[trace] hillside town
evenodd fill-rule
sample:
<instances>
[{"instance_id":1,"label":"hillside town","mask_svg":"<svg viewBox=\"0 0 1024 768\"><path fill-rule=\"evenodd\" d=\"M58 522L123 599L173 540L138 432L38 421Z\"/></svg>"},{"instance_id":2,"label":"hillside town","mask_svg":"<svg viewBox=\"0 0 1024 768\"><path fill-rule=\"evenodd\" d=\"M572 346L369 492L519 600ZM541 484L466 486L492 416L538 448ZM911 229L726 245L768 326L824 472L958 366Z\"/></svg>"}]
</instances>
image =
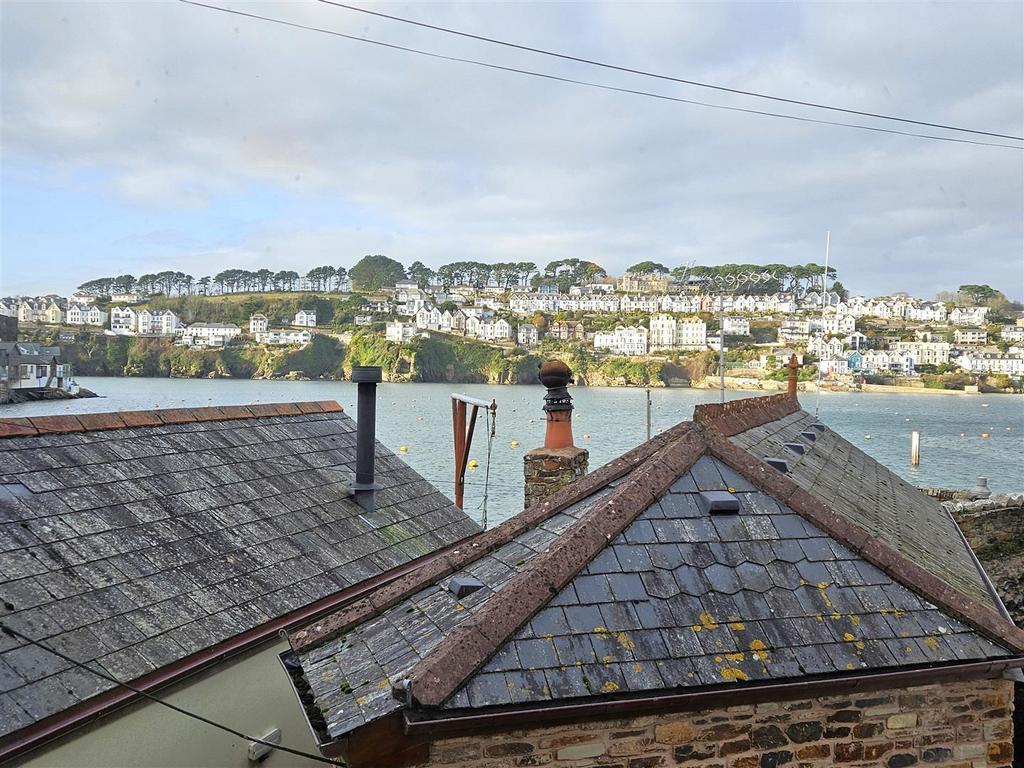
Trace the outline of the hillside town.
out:
<instances>
[{"instance_id":1,"label":"hillside town","mask_svg":"<svg viewBox=\"0 0 1024 768\"><path fill-rule=\"evenodd\" d=\"M1024 375L1024 314L1016 304L990 301L998 292L986 286L963 286L956 294L928 300L903 293L873 297L851 295L835 280L823 291L820 275L790 289L767 292L721 291L708 282L646 263L616 279L598 269L567 282L557 266L546 271L556 279L539 278L526 269L511 276L456 274L445 280L413 270L390 285L356 286L344 269L334 271L343 278L292 281L299 308L285 315L252 311L246 323L217 322L202 316L202 306L187 323L184 313L156 306L167 293L119 289L100 294L94 281L70 296L8 297L0 300L0 315L15 319L22 330L56 330L55 342L74 341L81 334L164 339L178 346L207 350L239 345L298 346L309 344L316 334L376 333L389 343L404 344L431 335L473 340L508 350L557 349L572 345L586 349L597 358L678 359L703 351L718 352L730 377L756 379L781 374L781 363L794 353L814 378L834 384L880 381L911 383L922 376L951 375L991 378L1007 388L1017 386ZM254 301L279 295L242 282L233 291L222 281L201 298L210 303L251 289ZM348 316L332 312L329 321L318 321L316 305L324 296L354 308ZM42 368L22 362L23 370L7 376L14 380L39 380ZM396 276L408 273L399 264Z\"/></svg>"}]
</instances>

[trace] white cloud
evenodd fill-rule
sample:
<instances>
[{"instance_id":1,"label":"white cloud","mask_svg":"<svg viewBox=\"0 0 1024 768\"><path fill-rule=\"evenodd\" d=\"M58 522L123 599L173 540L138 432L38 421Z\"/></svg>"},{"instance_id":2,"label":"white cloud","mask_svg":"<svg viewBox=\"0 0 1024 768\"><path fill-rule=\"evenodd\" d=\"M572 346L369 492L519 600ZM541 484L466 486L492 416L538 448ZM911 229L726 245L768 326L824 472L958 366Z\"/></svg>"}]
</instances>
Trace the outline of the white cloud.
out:
<instances>
[{"instance_id":1,"label":"white cloud","mask_svg":"<svg viewBox=\"0 0 1024 768\"><path fill-rule=\"evenodd\" d=\"M369 251L436 264L462 258L534 260L585 255L616 271L636 261L811 261L820 259L824 229L832 228L837 262L848 286L867 291L907 289L927 294L960 282L990 281L1014 292L1021 281L1023 179L1019 152L934 143L660 102L432 60L175 3L73 5L8 3L3 17L3 140L6 156L46 165L55 178L74 170L98 170L111 177L110 195L155 211L208 211L214 201L260 186L367 212L365 226L290 224L286 216L253 224L226 243L209 236L198 222L161 260L198 273L247 264L304 269L321 262L344 264ZM779 6L614 3L597 5L401 5L392 9L441 24L726 85L1014 133L1022 132L1020 5L822 4ZM808 110L615 73L475 43L309 3L235 3L231 7L433 50L690 98L805 114ZM115 265L94 264L96 272L119 271ZM855 123L857 117L813 113Z\"/></svg>"}]
</instances>

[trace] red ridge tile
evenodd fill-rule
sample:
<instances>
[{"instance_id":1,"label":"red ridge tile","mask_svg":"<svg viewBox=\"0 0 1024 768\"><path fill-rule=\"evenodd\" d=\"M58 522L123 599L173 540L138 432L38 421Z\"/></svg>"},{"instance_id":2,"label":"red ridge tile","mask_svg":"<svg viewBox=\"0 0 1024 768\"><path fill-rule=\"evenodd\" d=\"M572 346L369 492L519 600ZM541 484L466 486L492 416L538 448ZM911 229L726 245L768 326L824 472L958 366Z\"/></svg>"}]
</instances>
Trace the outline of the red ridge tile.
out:
<instances>
[{"instance_id":1,"label":"red ridge tile","mask_svg":"<svg viewBox=\"0 0 1024 768\"><path fill-rule=\"evenodd\" d=\"M108 430L125 428L125 422L117 412L113 413L78 414L78 418L84 429L88 431L97 430Z\"/></svg>"},{"instance_id":2,"label":"red ridge tile","mask_svg":"<svg viewBox=\"0 0 1024 768\"><path fill-rule=\"evenodd\" d=\"M127 427L142 427L161 426L162 422L154 412L150 411L128 411L126 412L121 412L120 415Z\"/></svg>"},{"instance_id":3,"label":"red ridge tile","mask_svg":"<svg viewBox=\"0 0 1024 768\"><path fill-rule=\"evenodd\" d=\"M27 418L13 418L0 421L0 438L31 436L37 435L38 431Z\"/></svg>"},{"instance_id":4,"label":"red ridge tile","mask_svg":"<svg viewBox=\"0 0 1024 768\"><path fill-rule=\"evenodd\" d=\"M39 434L80 432L85 430L82 425L75 416L69 415L63 415L61 416L41 416L29 417L29 420L38 431Z\"/></svg>"}]
</instances>

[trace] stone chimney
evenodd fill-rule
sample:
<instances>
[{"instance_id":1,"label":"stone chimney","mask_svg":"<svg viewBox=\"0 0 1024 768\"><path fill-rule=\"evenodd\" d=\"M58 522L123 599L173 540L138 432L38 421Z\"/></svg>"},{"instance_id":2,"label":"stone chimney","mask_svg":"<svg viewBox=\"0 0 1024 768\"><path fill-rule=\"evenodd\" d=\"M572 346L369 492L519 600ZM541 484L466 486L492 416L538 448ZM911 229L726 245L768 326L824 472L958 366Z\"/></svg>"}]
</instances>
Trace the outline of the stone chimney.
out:
<instances>
[{"instance_id":1,"label":"stone chimney","mask_svg":"<svg viewBox=\"0 0 1024 768\"><path fill-rule=\"evenodd\" d=\"M561 360L548 360L540 366L539 380L547 387L543 409L546 415L546 428L544 446L528 452L524 458L525 492L525 507L530 507L587 473L589 452L574 445L572 431L572 398L566 386L573 381L571 369Z\"/></svg>"},{"instance_id":2,"label":"stone chimney","mask_svg":"<svg viewBox=\"0 0 1024 768\"><path fill-rule=\"evenodd\" d=\"M795 354L792 354L788 363L789 373L788 371L787 390L789 395L794 397L797 395L798 373L798 362Z\"/></svg>"}]
</instances>

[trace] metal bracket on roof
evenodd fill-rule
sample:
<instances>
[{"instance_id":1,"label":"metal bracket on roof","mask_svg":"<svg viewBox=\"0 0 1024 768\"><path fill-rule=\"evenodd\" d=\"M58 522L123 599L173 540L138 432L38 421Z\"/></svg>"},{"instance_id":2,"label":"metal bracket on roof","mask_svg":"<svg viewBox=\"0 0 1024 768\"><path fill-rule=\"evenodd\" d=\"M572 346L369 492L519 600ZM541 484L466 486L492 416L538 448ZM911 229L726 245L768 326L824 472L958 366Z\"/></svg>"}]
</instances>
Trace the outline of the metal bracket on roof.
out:
<instances>
[{"instance_id":1,"label":"metal bracket on roof","mask_svg":"<svg viewBox=\"0 0 1024 768\"><path fill-rule=\"evenodd\" d=\"M799 455L803 455L806 451L806 446L801 443L792 442L784 443L784 448L790 451Z\"/></svg>"},{"instance_id":2,"label":"metal bracket on roof","mask_svg":"<svg viewBox=\"0 0 1024 768\"><path fill-rule=\"evenodd\" d=\"M704 491L699 493L698 497L700 506L703 512L710 514L734 514L739 512L739 499L731 493L724 491Z\"/></svg>"},{"instance_id":3,"label":"metal bracket on roof","mask_svg":"<svg viewBox=\"0 0 1024 768\"><path fill-rule=\"evenodd\" d=\"M763 460L777 470L783 473L788 473L788 463L786 459L779 457L768 457Z\"/></svg>"}]
</instances>

